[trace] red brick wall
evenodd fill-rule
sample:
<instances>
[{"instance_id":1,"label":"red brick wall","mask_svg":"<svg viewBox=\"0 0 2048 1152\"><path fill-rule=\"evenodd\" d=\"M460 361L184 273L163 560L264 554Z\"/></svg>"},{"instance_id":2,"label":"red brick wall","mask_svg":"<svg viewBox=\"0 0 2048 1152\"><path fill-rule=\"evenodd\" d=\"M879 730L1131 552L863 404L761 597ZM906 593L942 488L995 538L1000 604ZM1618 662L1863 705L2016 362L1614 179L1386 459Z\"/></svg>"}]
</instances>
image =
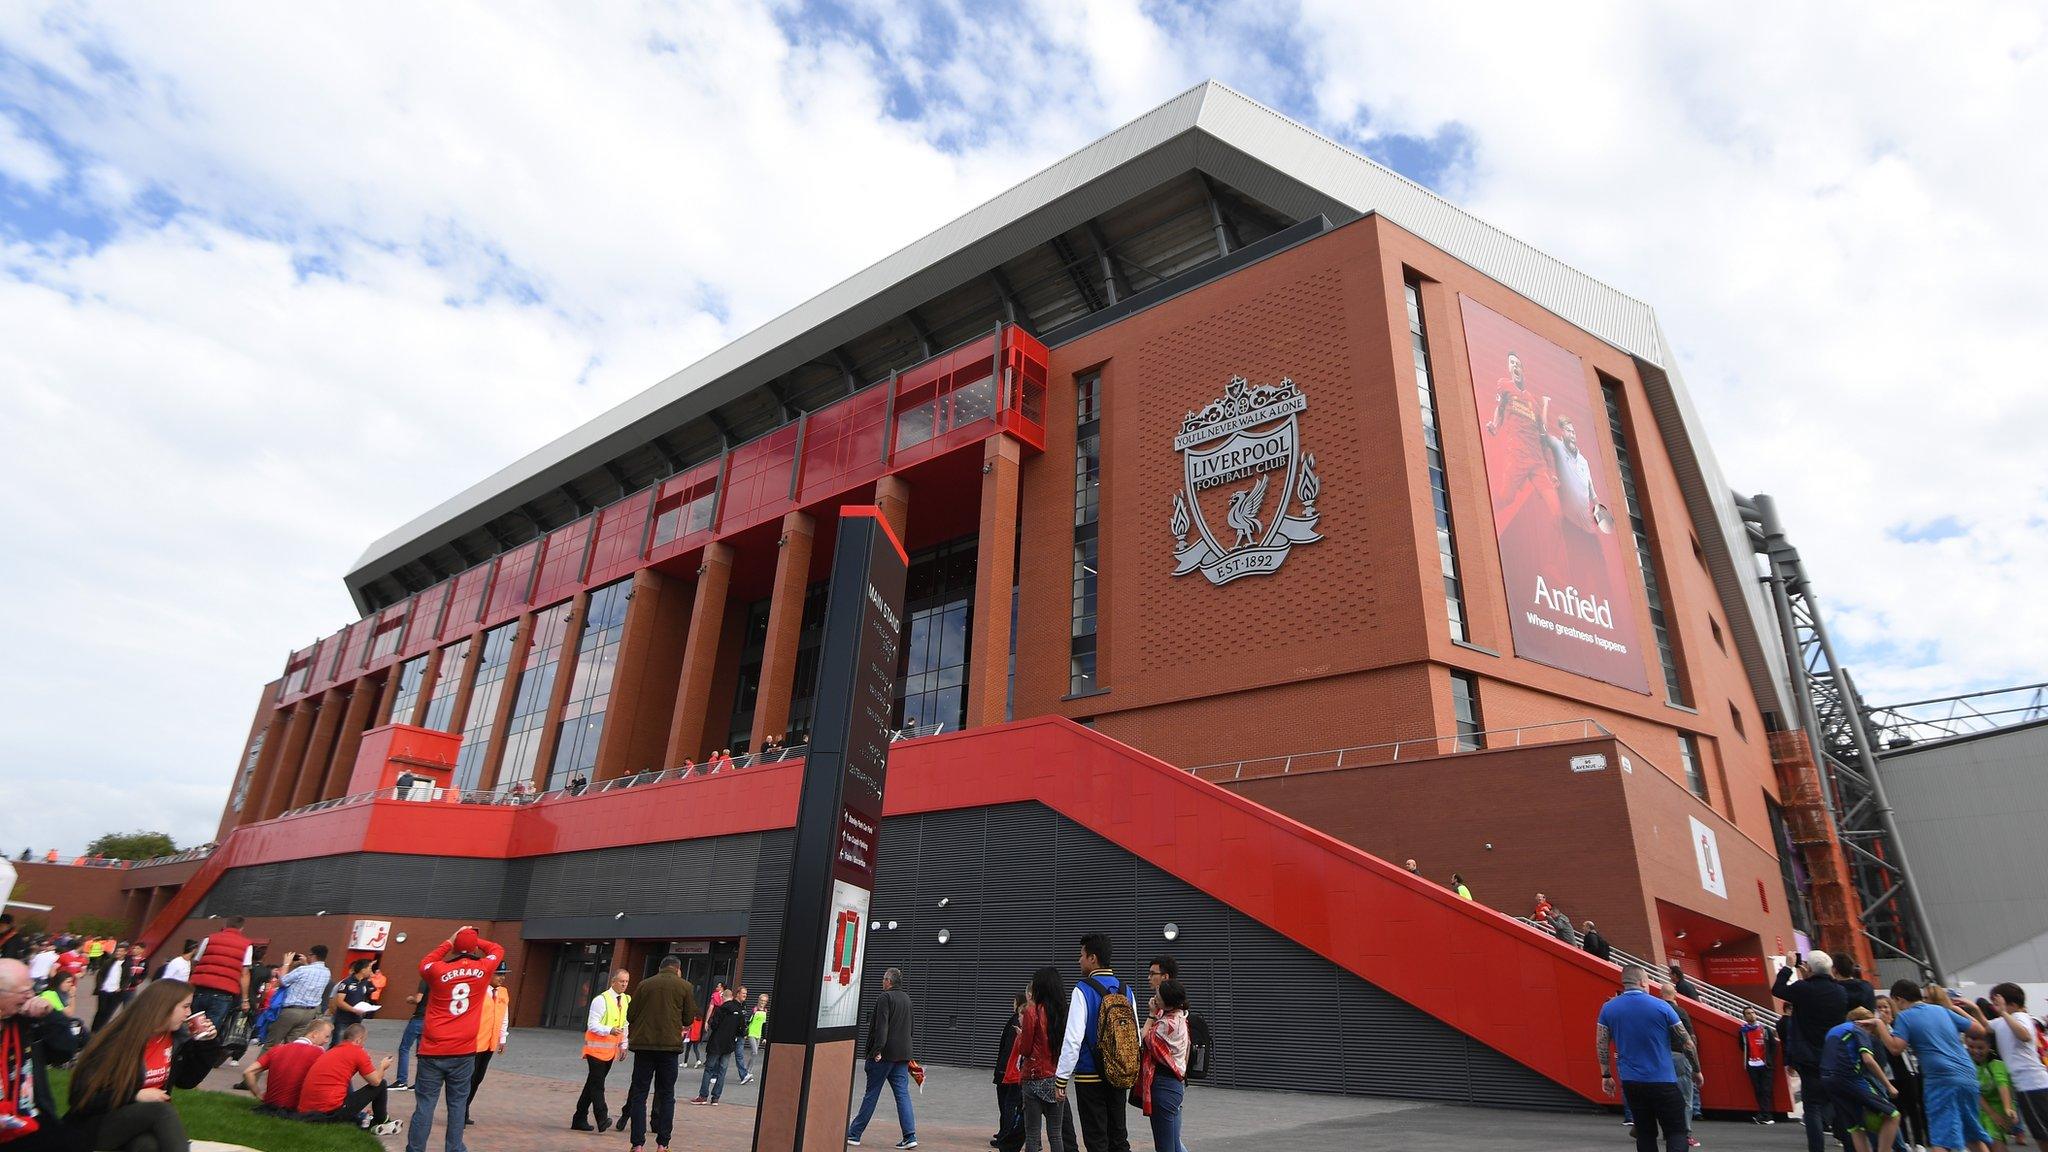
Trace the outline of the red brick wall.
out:
<instances>
[{"instance_id":1,"label":"red brick wall","mask_svg":"<svg viewBox=\"0 0 2048 1152\"><path fill-rule=\"evenodd\" d=\"M50 931L62 931L75 916L94 916L117 920L127 920L127 898L122 889L125 870L76 866L67 862L56 865L16 860L17 884L13 899L52 906L49 912L11 908L19 921L42 920Z\"/></svg>"}]
</instances>

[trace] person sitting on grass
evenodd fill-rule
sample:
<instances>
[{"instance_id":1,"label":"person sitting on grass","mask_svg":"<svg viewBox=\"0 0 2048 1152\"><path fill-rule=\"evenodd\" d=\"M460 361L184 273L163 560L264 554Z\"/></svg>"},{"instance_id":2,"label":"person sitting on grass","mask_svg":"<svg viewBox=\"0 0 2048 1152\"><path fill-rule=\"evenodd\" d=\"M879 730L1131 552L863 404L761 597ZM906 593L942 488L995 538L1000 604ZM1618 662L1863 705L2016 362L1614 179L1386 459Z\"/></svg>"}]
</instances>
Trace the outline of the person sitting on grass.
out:
<instances>
[{"instance_id":1,"label":"person sitting on grass","mask_svg":"<svg viewBox=\"0 0 2048 1152\"><path fill-rule=\"evenodd\" d=\"M173 1089L194 1089L226 1056L210 1018L191 1015L192 986L179 980L157 980L146 987L106 1028L94 1036L79 1055L69 1089L70 1109L64 1121L87 1147L104 1152L189 1152L190 1144L179 1116L170 1102Z\"/></svg>"},{"instance_id":2,"label":"person sitting on grass","mask_svg":"<svg viewBox=\"0 0 2048 1152\"><path fill-rule=\"evenodd\" d=\"M385 1079L396 1059L390 1055L375 1063L362 1046L368 1029L358 1022L346 1027L334 1047L320 1054L305 1076L298 1102L299 1119L316 1121L353 1123L361 1127L372 1127L377 1135L394 1135L400 1127L388 1117ZM351 1090L352 1080L360 1074L364 1084ZM366 1107L372 1112L369 1118L362 1116Z\"/></svg>"},{"instance_id":3,"label":"person sitting on grass","mask_svg":"<svg viewBox=\"0 0 2048 1152\"><path fill-rule=\"evenodd\" d=\"M264 1114L291 1116L299 1111L299 1100L306 1076L314 1064L327 1049L332 1036L332 1022L324 1018L318 1020L297 1040L267 1050L243 1072L241 1084L248 1092L257 1093L258 1076L263 1077L260 1101L254 1111Z\"/></svg>"}]
</instances>

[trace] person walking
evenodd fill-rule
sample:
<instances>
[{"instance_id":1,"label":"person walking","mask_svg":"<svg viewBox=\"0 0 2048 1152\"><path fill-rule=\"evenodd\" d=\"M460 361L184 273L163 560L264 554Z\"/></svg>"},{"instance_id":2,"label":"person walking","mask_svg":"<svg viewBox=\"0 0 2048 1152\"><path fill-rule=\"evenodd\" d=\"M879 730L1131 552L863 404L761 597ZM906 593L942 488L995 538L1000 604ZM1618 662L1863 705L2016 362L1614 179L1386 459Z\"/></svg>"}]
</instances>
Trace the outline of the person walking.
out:
<instances>
[{"instance_id":1,"label":"person walking","mask_svg":"<svg viewBox=\"0 0 2048 1152\"><path fill-rule=\"evenodd\" d=\"M748 1032L753 1013L746 986L742 985L737 988L735 999L741 1010L739 1032L735 1039L733 1053L734 1066L739 1075L738 1084L750 1083L753 1078L747 1062L747 1044Z\"/></svg>"},{"instance_id":2,"label":"person walking","mask_svg":"<svg viewBox=\"0 0 2048 1152\"><path fill-rule=\"evenodd\" d=\"M1819 1066L1827 1033L1845 1020L1849 1005L1846 991L1832 979L1833 961L1827 952L1813 949L1798 961L1798 981L1793 981L1794 969L1780 967L1771 994L1791 1007L1792 1027L1780 1029L1786 1064L1799 1074L1802 1117L1809 1152L1824 1152L1826 1127L1832 1114Z\"/></svg>"},{"instance_id":3,"label":"person walking","mask_svg":"<svg viewBox=\"0 0 2048 1152\"><path fill-rule=\"evenodd\" d=\"M1668 972L1671 984L1678 995L1690 999L1698 999L1697 989L1685 972L1681 961L1675 959L1670 962Z\"/></svg>"},{"instance_id":4,"label":"person walking","mask_svg":"<svg viewBox=\"0 0 2048 1152\"><path fill-rule=\"evenodd\" d=\"M1558 939L1569 947L1578 947L1579 941L1568 915L1562 910L1553 908L1547 924L1548 928Z\"/></svg>"},{"instance_id":5,"label":"person walking","mask_svg":"<svg viewBox=\"0 0 2048 1152\"><path fill-rule=\"evenodd\" d=\"M583 1055L586 1065L586 1079L570 1126L572 1130L604 1132L610 1125L610 1112L604 1097L604 1083L628 1042L627 1015L633 998L625 992L630 982L629 973L623 969L613 972L608 988L593 998L587 1013ZM593 1114L596 1122L594 1128L590 1122Z\"/></svg>"},{"instance_id":6,"label":"person walking","mask_svg":"<svg viewBox=\"0 0 2048 1152\"><path fill-rule=\"evenodd\" d=\"M1916 1145L1923 1148L1928 1144L1922 1082L1917 1058L1910 1049L1896 1050L1881 1042L1878 1046L1880 1055L1885 1061L1896 1092L1895 1101L1902 1115L1901 1140L1910 1147ZM1896 1024L1898 1005L1887 992L1876 997L1877 1015L1889 1029Z\"/></svg>"},{"instance_id":7,"label":"person walking","mask_svg":"<svg viewBox=\"0 0 2048 1152\"><path fill-rule=\"evenodd\" d=\"M1126 1123L1126 1084L1116 1084L1106 1077L1136 1071L1137 1048L1134 1042L1128 1052L1122 1050L1123 1037L1102 1035L1101 1026L1106 1017L1118 1029L1126 1028L1124 1010L1113 1005L1118 998L1129 1003L1129 1041L1136 1041L1136 1008L1133 993L1110 969L1112 943L1106 934L1091 933L1081 938L1078 959L1084 977L1074 988L1068 1008L1056 1072L1062 1100L1070 1083L1077 1106L1081 1139L1088 1152L1130 1152ZM1125 1058L1132 1060L1128 1070L1121 1065Z\"/></svg>"},{"instance_id":8,"label":"person walking","mask_svg":"<svg viewBox=\"0 0 2048 1152\"><path fill-rule=\"evenodd\" d=\"M703 1060L703 1048L702 1044L704 1021L701 1017L693 1017L689 1022L686 1029L684 1047L681 1060L683 1067L701 1067Z\"/></svg>"},{"instance_id":9,"label":"person walking","mask_svg":"<svg viewBox=\"0 0 2048 1152\"><path fill-rule=\"evenodd\" d=\"M1884 1024L1873 1012L1858 1005L1849 1009L1844 1022L1830 1030L1824 1041L1820 1067L1837 1135L1858 1152L1890 1152L1902 1119L1892 1099L1898 1094L1877 1058L1877 1047L1887 1034ZM1879 1118L1880 1128L1875 1134L1866 1129L1869 1117Z\"/></svg>"},{"instance_id":10,"label":"person walking","mask_svg":"<svg viewBox=\"0 0 2048 1152\"><path fill-rule=\"evenodd\" d=\"M1774 1034L1769 1026L1761 1022L1755 1007L1745 1007L1743 1011L1744 1022L1738 1032L1738 1042L1745 1070L1758 1106L1753 1122L1760 1125L1775 1124L1773 1062L1776 1046Z\"/></svg>"},{"instance_id":11,"label":"person walking","mask_svg":"<svg viewBox=\"0 0 2048 1152\"><path fill-rule=\"evenodd\" d=\"M1064 990L1058 969L1046 966L1035 971L1028 989L1028 1001L1022 1013L1013 1062L1022 1086L1022 1125L1025 1152L1039 1152L1041 1123L1051 1152L1074 1152L1065 1143L1059 1113L1064 1110L1060 1103L1061 1089L1057 1079L1056 1037L1064 1037L1066 1029Z\"/></svg>"},{"instance_id":12,"label":"person walking","mask_svg":"<svg viewBox=\"0 0 2048 1152\"><path fill-rule=\"evenodd\" d=\"M1681 1152L1688 1147L1689 1120L1672 1053L1692 1043L1680 1018L1668 1003L1646 992L1647 973L1640 965L1627 964L1621 970L1622 992L1603 1005L1596 1022L1596 1052L1601 1068L1603 1094L1620 1095L1634 1118L1634 1135L1638 1152L1657 1152L1660 1132L1666 1152Z\"/></svg>"},{"instance_id":13,"label":"person walking","mask_svg":"<svg viewBox=\"0 0 2048 1152\"><path fill-rule=\"evenodd\" d=\"M765 1041L765 1027L768 1016L769 994L763 993L758 998L749 1018L746 1043L749 1054L754 1060L759 1062ZM746 1083L754 1078L749 1074L743 1077L741 1083Z\"/></svg>"},{"instance_id":14,"label":"person walking","mask_svg":"<svg viewBox=\"0 0 2048 1152\"><path fill-rule=\"evenodd\" d=\"M1593 921L1586 920L1581 935L1581 946L1584 951L1600 959L1612 962L1612 947L1603 935L1599 933Z\"/></svg>"},{"instance_id":15,"label":"person walking","mask_svg":"<svg viewBox=\"0 0 2048 1152\"><path fill-rule=\"evenodd\" d=\"M191 985L179 980L157 980L140 991L127 1009L90 1041L78 1056L69 1087L70 1107L63 1121L88 1148L123 1149L148 1137L157 1152L189 1152L190 1146L181 1118L170 1102L173 1089L194 1089L225 1056L210 1018L191 1015Z\"/></svg>"},{"instance_id":16,"label":"person walking","mask_svg":"<svg viewBox=\"0 0 2048 1152\"><path fill-rule=\"evenodd\" d=\"M874 1113L884 1082L892 1088L902 1137L893 1147L910 1150L919 1146L910 1094L909 1063L912 1057L914 1029L912 1000L901 988L902 972L893 966L883 973L882 990L871 1013L864 1066L866 1083L862 1104L847 1131L846 1144L857 1147Z\"/></svg>"},{"instance_id":17,"label":"person walking","mask_svg":"<svg viewBox=\"0 0 2048 1152\"><path fill-rule=\"evenodd\" d=\"M95 1011L91 1027L94 1032L102 1030L134 992L135 984L133 969L127 962L127 948L117 947L102 975L97 978Z\"/></svg>"},{"instance_id":18,"label":"person walking","mask_svg":"<svg viewBox=\"0 0 2048 1152\"><path fill-rule=\"evenodd\" d=\"M1683 1100L1686 1120L1686 1142L1689 1147L1700 1147L1700 1141L1691 1134L1691 1123L1698 1115L1698 1091L1704 1080L1703 1070L1697 1062L1697 1032L1688 1012L1679 1004L1676 988L1666 985L1659 987L1658 994L1678 1017L1685 1035L1682 1042L1675 1034L1672 1041L1674 1076Z\"/></svg>"},{"instance_id":19,"label":"person walking","mask_svg":"<svg viewBox=\"0 0 2048 1152\"><path fill-rule=\"evenodd\" d=\"M266 1034L266 1047L297 1039L320 1013L322 1006L328 1002L327 991L333 977L325 962L328 954L325 944L314 944L309 950L303 963L287 972L281 980L282 1005Z\"/></svg>"},{"instance_id":20,"label":"person walking","mask_svg":"<svg viewBox=\"0 0 2048 1152\"><path fill-rule=\"evenodd\" d=\"M1981 1122L1977 1071L1962 1038L1984 1036L1989 1031L1973 1003L1956 1001L1943 986L1932 985L1924 992L1910 980L1899 980L1890 989L1894 1000L1908 1005L1898 1012L1895 1025L1881 1038L1893 1052L1909 1046L1919 1060L1923 1078L1923 1100L1930 1148L1959 1152L1967 1146L1990 1145L1991 1137Z\"/></svg>"},{"instance_id":21,"label":"person walking","mask_svg":"<svg viewBox=\"0 0 2048 1152\"><path fill-rule=\"evenodd\" d=\"M415 1108L407 1129L406 1152L426 1152L443 1090L447 1093L447 1124L444 1140L445 1152L465 1152L465 1125L478 1032L473 1011L485 994L491 976L503 960L503 947L482 937L474 927L465 925L424 956L417 970L427 986L427 1006L414 1082Z\"/></svg>"},{"instance_id":22,"label":"person walking","mask_svg":"<svg viewBox=\"0 0 2048 1152\"><path fill-rule=\"evenodd\" d=\"M1185 1079L1190 1042L1187 1020L1188 1001L1183 987L1176 978L1166 978L1156 991L1159 1007L1147 1023L1142 1048L1144 1067L1140 1077L1139 1092L1144 1114L1149 1118L1155 1150L1183 1148L1181 1137Z\"/></svg>"},{"instance_id":23,"label":"person walking","mask_svg":"<svg viewBox=\"0 0 2048 1152\"><path fill-rule=\"evenodd\" d=\"M394 1091L410 1090L411 1085L412 1056L422 1038L427 1004L428 988L426 980L420 979L415 993L406 997L406 1003L411 1006L411 1014L402 1034L397 1054L396 1077L390 1088Z\"/></svg>"},{"instance_id":24,"label":"person walking","mask_svg":"<svg viewBox=\"0 0 2048 1152\"><path fill-rule=\"evenodd\" d=\"M1469 902L1474 900L1473 894L1460 874L1454 873L1452 879L1452 889L1459 898Z\"/></svg>"},{"instance_id":25,"label":"person walking","mask_svg":"<svg viewBox=\"0 0 2048 1152\"><path fill-rule=\"evenodd\" d=\"M750 1012L744 998L735 997L723 1000L711 1014L706 1030L707 1063L702 1076L698 1093L690 1102L695 1105L716 1105L720 1103L726 1078L726 1062L735 1052Z\"/></svg>"},{"instance_id":26,"label":"person walking","mask_svg":"<svg viewBox=\"0 0 2048 1152\"><path fill-rule=\"evenodd\" d=\"M331 1012L334 1029L334 1044L341 1044L348 1029L370 1015L374 1007L372 1003L373 985L369 979L370 959L359 959L350 963L348 976L335 984L328 1005Z\"/></svg>"},{"instance_id":27,"label":"person walking","mask_svg":"<svg viewBox=\"0 0 2048 1152\"><path fill-rule=\"evenodd\" d=\"M9 1152L70 1152L74 1147L71 1132L61 1123L56 1098L48 1082L48 1068L68 1064L85 1042L85 1028L79 1021L50 1007L48 1000L36 995L26 964L16 957L0 959L0 1083L4 1083L19 1131L4 1143Z\"/></svg>"},{"instance_id":28,"label":"person walking","mask_svg":"<svg viewBox=\"0 0 2048 1152\"><path fill-rule=\"evenodd\" d=\"M254 944L241 930L246 921L240 916L228 918L220 930L202 939L193 959L191 982L194 988L194 1011L208 1016L223 1035L229 1031L250 990L251 966L254 960Z\"/></svg>"},{"instance_id":29,"label":"person walking","mask_svg":"<svg viewBox=\"0 0 2048 1152\"><path fill-rule=\"evenodd\" d=\"M495 970L491 984L478 1000L476 1050L470 1089L470 1108L466 1111L465 1124L476 1124L474 1106L494 1054L502 1051L509 1041L510 995L507 986L508 968L501 962Z\"/></svg>"},{"instance_id":30,"label":"person walking","mask_svg":"<svg viewBox=\"0 0 2048 1152\"><path fill-rule=\"evenodd\" d=\"M656 975L643 981L626 1009L633 1065L631 1085L621 1123L630 1123L630 1142L633 1152L641 1152L651 1122L659 1149L667 1150L673 1131L676 1077L685 1028L698 1016L692 985L681 977L681 957L670 955L663 958Z\"/></svg>"},{"instance_id":31,"label":"person walking","mask_svg":"<svg viewBox=\"0 0 2048 1152\"><path fill-rule=\"evenodd\" d=\"M1993 1040L2010 1076L2016 1108L2028 1131L2038 1140L2048 1141L2048 1068L2044 1068L2041 1050L2042 1026L2027 1012L2025 991L2017 983L2003 982L1992 987L1989 999L1996 1017L1988 1021Z\"/></svg>"},{"instance_id":32,"label":"person walking","mask_svg":"<svg viewBox=\"0 0 2048 1152\"><path fill-rule=\"evenodd\" d=\"M1022 1124L1022 1080L1019 1064L1018 1040L1021 1034L1022 1018L1028 1003L1028 991L1013 994L1012 1010L1006 1018L999 1040L992 1078L998 1102L998 1132L988 1141L991 1148L1002 1149Z\"/></svg>"}]
</instances>

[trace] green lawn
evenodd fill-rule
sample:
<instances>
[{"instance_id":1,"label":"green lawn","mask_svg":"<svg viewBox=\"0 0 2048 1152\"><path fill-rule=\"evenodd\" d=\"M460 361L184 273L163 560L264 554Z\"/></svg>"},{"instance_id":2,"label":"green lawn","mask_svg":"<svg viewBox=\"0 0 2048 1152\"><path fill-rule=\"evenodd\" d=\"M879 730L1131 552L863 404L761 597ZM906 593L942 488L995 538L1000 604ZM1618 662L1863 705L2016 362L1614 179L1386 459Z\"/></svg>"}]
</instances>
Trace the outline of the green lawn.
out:
<instances>
[{"instance_id":1,"label":"green lawn","mask_svg":"<svg viewBox=\"0 0 2048 1152\"><path fill-rule=\"evenodd\" d=\"M313 1124L253 1114L256 1099L246 1093L198 1091L175 1091L171 1097L184 1122L189 1138L243 1145L264 1152L380 1152L382 1143L366 1131L338 1124ZM69 1074L66 1070L51 1070L51 1086L60 1104L67 1099Z\"/></svg>"}]
</instances>

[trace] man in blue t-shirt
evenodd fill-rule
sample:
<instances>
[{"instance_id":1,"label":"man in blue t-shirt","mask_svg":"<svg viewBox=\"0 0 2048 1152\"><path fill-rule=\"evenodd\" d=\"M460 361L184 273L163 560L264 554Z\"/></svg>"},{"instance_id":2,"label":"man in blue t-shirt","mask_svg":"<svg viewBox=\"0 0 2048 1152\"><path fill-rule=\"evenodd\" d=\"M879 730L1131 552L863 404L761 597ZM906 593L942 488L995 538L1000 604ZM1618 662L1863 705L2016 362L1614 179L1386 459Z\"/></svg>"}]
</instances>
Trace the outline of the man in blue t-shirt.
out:
<instances>
[{"instance_id":1,"label":"man in blue t-shirt","mask_svg":"<svg viewBox=\"0 0 2048 1152\"><path fill-rule=\"evenodd\" d=\"M1976 1068L1961 1038L1986 1035L1987 1029L1974 1003L1955 1000L1946 988L1931 984L1926 994L1910 980L1899 980L1890 989L1895 1002L1909 1005L1899 1012L1886 1037L1887 1048L1902 1053L1910 1045L1921 1066L1929 1148L1938 1152L1960 1152L1965 1148L1989 1147L1991 1138L1980 1122Z\"/></svg>"},{"instance_id":2,"label":"man in blue t-shirt","mask_svg":"<svg viewBox=\"0 0 2048 1152\"><path fill-rule=\"evenodd\" d=\"M1859 1006L1850 1010L1845 1021L1826 1032L1819 1066L1827 1100L1831 1101L1836 1132L1851 1140L1859 1152L1890 1152L1901 1120L1892 1099L1897 1093L1876 1056L1876 1045L1884 1034L1884 1023L1868 1010ZM1881 1122L1874 1143L1867 1124L1874 1115Z\"/></svg>"},{"instance_id":3,"label":"man in blue t-shirt","mask_svg":"<svg viewBox=\"0 0 2048 1152\"><path fill-rule=\"evenodd\" d=\"M1686 1152L1689 1135L1688 1109L1679 1088L1673 1058L1674 1050L1688 1054L1697 1067L1696 1050L1677 1013L1667 1003L1645 991L1647 972L1639 965L1629 964L1622 969L1623 992L1603 1005L1596 1025L1596 1052L1601 1067L1603 1093L1614 1096L1618 1082L1622 1097L1635 1118L1635 1136L1638 1152L1657 1152L1659 1131L1663 1133L1665 1152Z\"/></svg>"}]
</instances>

